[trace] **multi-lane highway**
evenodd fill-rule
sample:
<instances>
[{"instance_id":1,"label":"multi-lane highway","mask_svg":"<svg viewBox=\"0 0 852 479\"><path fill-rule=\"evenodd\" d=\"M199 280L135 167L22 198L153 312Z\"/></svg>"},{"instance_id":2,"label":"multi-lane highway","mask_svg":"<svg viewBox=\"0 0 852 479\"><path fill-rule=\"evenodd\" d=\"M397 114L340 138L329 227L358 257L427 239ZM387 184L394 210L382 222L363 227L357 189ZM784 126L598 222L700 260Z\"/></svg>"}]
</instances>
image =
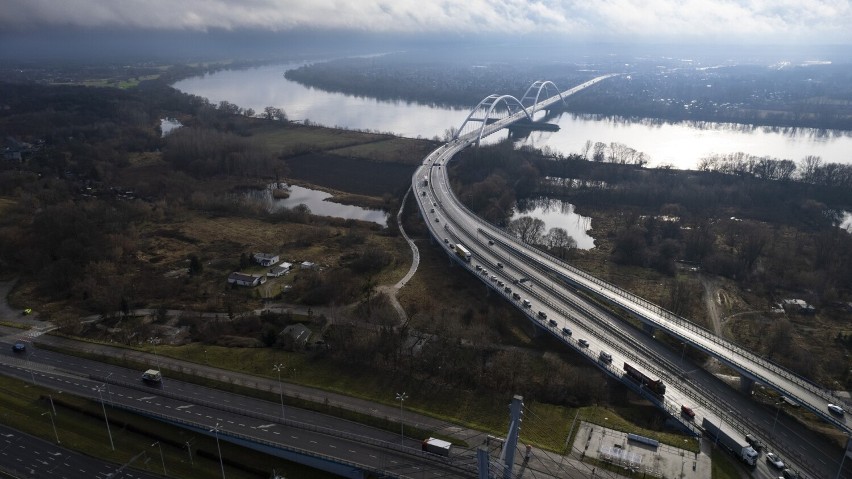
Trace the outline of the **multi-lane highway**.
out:
<instances>
[{"instance_id":1,"label":"multi-lane highway","mask_svg":"<svg viewBox=\"0 0 852 479\"><path fill-rule=\"evenodd\" d=\"M694 422L678 414L682 405L690 405L696 412L695 424L705 417L713 423L726 422L744 433L756 426L754 418L746 418L743 412L751 407L734 400L736 392L707 381L700 383L686 373L691 369L680 361L665 359L672 352L646 335L639 334L588 300L588 296L619 307L652 326L662 330L709 354L742 373L746 378L760 382L801 403L837 427L850 430L845 418L829 414L825 405L834 398L830 392L710 333L644 300L531 248L485 222L464 207L450 190L446 165L457 152L525 115L517 113L492 122L484 121L481 130L462 135L431 153L411 178L420 210L436 240L469 271L503 295L543 329L595 362L612 376L624 379L624 364L630 364L651 378L661 378L668 386L664 395L653 394L646 389L640 391L683 422L685 427L695 431ZM829 474L840 458L841 453L811 446L810 441L793 441L777 445L817 475ZM469 262L456 253L456 244L462 244L472 254ZM600 77L563 93L564 97L606 78ZM539 111L560 98L555 95L538 106ZM762 421L775 422L764 414L758 414ZM770 426L763 425L764 436L769 436ZM765 471L766 477L775 472L770 469ZM600 356L613 359L600 362ZM779 438L770 438L774 446Z\"/></svg>"},{"instance_id":2,"label":"multi-lane highway","mask_svg":"<svg viewBox=\"0 0 852 479\"><path fill-rule=\"evenodd\" d=\"M381 472L391 477L471 477L475 470L473 454L460 454L448 459L421 452L419 439L408 438L401 444L399 435L313 412L294 408L283 410L280 404L256 399L169 379L165 388L146 387L139 380L139 372L45 350L40 350L26 359L6 353L0 357L6 374L47 387L99 401L102 397L108 409L114 407L132 411L195 430L201 434L212 435L212 430L218 423L220 439L235 442L246 441L269 446L281 457L290 458L299 454L327 460L329 469L337 473L348 470Z\"/></svg>"}]
</instances>

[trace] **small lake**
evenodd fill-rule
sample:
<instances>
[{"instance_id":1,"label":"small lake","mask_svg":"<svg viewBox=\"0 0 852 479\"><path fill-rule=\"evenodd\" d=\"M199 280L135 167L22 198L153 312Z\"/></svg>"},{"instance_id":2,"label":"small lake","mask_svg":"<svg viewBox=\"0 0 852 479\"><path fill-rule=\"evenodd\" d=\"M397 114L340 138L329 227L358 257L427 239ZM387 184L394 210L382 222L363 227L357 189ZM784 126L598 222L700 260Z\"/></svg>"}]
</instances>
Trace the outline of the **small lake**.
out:
<instances>
[{"instance_id":1,"label":"small lake","mask_svg":"<svg viewBox=\"0 0 852 479\"><path fill-rule=\"evenodd\" d=\"M388 212L381 210L369 209L356 206L337 203L327 200L333 196L325 192L292 185L286 188L289 193L289 198L274 198L273 193L274 185L262 191L253 191L248 194L252 199L264 201L271 212L284 208L293 208L301 204L306 205L314 215L366 221L375 223L387 228Z\"/></svg>"},{"instance_id":2,"label":"small lake","mask_svg":"<svg viewBox=\"0 0 852 479\"><path fill-rule=\"evenodd\" d=\"M852 234L852 212L844 212L840 224L838 225L840 228L845 230Z\"/></svg>"},{"instance_id":3,"label":"small lake","mask_svg":"<svg viewBox=\"0 0 852 479\"><path fill-rule=\"evenodd\" d=\"M178 128L183 126L178 120L169 118L163 118L160 122L161 137L164 137L171 133Z\"/></svg>"},{"instance_id":4,"label":"small lake","mask_svg":"<svg viewBox=\"0 0 852 479\"><path fill-rule=\"evenodd\" d=\"M529 216L542 220L545 225L545 233L556 227L564 229L577 243L577 248L585 250L594 248L594 238L586 234L591 228L591 218L582 216L576 213L574 205L560 200L544 198L540 199L523 201L516 206L511 219L516 219L522 216Z\"/></svg>"}]
</instances>

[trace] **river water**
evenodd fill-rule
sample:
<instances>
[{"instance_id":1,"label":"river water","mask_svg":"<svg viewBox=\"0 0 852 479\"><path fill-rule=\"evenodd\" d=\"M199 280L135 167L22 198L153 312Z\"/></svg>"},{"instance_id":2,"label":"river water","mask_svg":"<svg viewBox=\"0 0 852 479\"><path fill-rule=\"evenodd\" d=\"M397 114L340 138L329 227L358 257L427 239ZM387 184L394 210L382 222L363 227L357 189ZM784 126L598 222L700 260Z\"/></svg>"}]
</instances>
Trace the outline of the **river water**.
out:
<instances>
[{"instance_id":1,"label":"river water","mask_svg":"<svg viewBox=\"0 0 852 479\"><path fill-rule=\"evenodd\" d=\"M694 169L701 158L715 154L722 155L741 152L756 156L766 156L797 161L808 155L820 156L824 162L852 163L852 133L811 129L756 127L748 125L712 123L638 121L564 113L550 121L560 126L559 132L537 132L518 142L552 149L565 154L580 152L586 141L624 144L649 156L651 167L666 164L681 169ZM225 100L243 107L261 111L267 106L283 108L291 120L308 120L323 125L394 133L401 136L430 138L443 135L448 128L459 127L470 111L398 101L384 101L309 88L283 78L284 71L302 64L290 64L237 70L225 70L182 80L173 85L179 90L204 97L215 103ZM492 137L508 134L500 132ZM565 90L569 85L559 85ZM523 92L507 92L519 95Z\"/></svg>"}]
</instances>

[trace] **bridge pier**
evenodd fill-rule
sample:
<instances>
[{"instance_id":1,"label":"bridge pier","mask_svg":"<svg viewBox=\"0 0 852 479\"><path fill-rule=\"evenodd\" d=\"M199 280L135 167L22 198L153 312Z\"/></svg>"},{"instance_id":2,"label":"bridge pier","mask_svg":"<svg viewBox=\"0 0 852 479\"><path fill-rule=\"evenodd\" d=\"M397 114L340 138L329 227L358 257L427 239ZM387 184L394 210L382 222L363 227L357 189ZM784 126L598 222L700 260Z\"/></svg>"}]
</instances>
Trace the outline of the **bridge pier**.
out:
<instances>
[{"instance_id":1,"label":"bridge pier","mask_svg":"<svg viewBox=\"0 0 852 479\"><path fill-rule=\"evenodd\" d=\"M740 380L740 388L739 386L740 391L750 396L753 392L754 385L755 381L752 379L744 375L741 375Z\"/></svg>"}]
</instances>

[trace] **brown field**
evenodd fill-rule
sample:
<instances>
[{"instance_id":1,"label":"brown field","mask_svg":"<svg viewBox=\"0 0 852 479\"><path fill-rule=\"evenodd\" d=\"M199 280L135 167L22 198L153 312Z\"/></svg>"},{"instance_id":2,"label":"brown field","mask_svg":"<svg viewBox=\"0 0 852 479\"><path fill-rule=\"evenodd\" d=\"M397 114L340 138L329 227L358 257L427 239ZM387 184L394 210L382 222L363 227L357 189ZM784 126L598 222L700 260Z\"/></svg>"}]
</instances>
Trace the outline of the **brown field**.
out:
<instances>
[{"instance_id":1,"label":"brown field","mask_svg":"<svg viewBox=\"0 0 852 479\"><path fill-rule=\"evenodd\" d=\"M297 145L308 145L315 150L327 150L383 140L391 137L388 135L365 133L354 131L311 126L306 126L290 123L279 123L259 120L253 122L251 133L255 140L262 143L272 151L285 151Z\"/></svg>"}]
</instances>

